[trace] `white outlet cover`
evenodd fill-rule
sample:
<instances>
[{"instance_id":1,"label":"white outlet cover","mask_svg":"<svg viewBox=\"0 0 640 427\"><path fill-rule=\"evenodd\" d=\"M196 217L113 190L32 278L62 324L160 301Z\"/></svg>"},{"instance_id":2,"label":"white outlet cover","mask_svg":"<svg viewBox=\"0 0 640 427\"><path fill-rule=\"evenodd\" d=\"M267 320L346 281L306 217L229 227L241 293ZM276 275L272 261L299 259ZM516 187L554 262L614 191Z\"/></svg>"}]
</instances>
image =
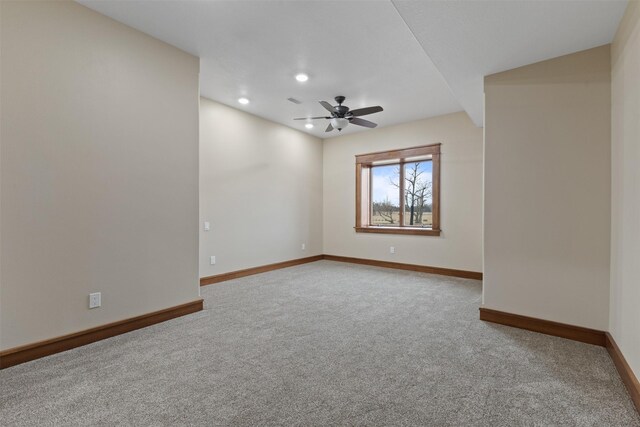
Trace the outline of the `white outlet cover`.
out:
<instances>
[{"instance_id":1,"label":"white outlet cover","mask_svg":"<svg viewBox=\"0 0 640 427\"><path fill-rule=\"evenodd\" d=\"M210 263L211 265L215 265L216 263L216 258L215 256L211 256L210 259Z\"/></svg>"},{"instance_id":2,"label":"white outlet cover","mask_svg":"<svg viewBox=\"0 0 640 427\"><path fill-rule=\"evenodd\" d=\"M204 231L210 231L210 223L208 222L204 222Z\"/></svg>"},{"instance_id":3,"label":"white outlet cover","mask_svg":"<svg viewBox=\"0 0 640 427\"><path fill-rule=\"evenodd\" d=\"M102 293L99 292L95 293L90 293L89 296L89 308L96 308L101 306L101 294Z\"/></svg>"},{"instance_id":4,"label":"white outlet cover","mask_svg":"<svg viewBox=\"0 0 640 427\"><path fill-rule=\"evenodd\" d=\"M393 254L395 253L395 248L396 247L392 246L390 248L390 253Z\"/></svg>"},{"instance_id":5,"label":"white outlet cover","mask_svg":"<svg viewBox=\"0 0 640 427\"><path fill-rule=\"evenodd\" d=\"M303 250L307 249L306 248L306 244L304 243L302 243L301 248Z\"/></svg>"}]
</instances>

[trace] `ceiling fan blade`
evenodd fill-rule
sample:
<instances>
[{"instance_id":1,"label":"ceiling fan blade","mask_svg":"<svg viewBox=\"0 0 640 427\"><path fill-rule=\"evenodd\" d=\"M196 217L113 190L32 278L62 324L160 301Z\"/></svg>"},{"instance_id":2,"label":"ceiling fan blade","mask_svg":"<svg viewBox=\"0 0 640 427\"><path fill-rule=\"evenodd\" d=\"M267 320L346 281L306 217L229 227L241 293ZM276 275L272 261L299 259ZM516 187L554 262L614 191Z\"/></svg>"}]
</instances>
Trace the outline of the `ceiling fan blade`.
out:
<instances>
[{"instance_id":1,"label":"ceiling fan blade","mask_svg":"<svg viewBox=\"0 0 640 427\"><path fill-rule=\"evenodd\" d=\"M325 101L319 101L320 104L327 110L332 113L336 112L335 111L332 105Z\"/></svg>"},{"instance_id":2,"label":"ceiling fan blade","mask_svg":"<svg viewBox=\"0 0 640 427\"><path fill-rule=\"evenodd\" d=\"M378 125L377 124L367 120L358 118L354 118L350 119L350 124L353 124L366 127L369 128L374 128Z\"/></svg>"},{"instance_id":3,"label":"ceiling fan blade","mask_svg":"<svg viewBox=\"0 0 640 427\"><path fill-rule=\"evenodd\" d=\"M330 122L328 126L325 131L325 132L329 132L333 130L334 129L331 123Z\"/></svg>"},{"instance_id":4,"label":"ceiling fan blade","mask_svg":"<svg viewBox=\"0 0 640 427\"><path fill-rule=\"evenodd\" d=\"M369 107L352 110L350 112L354 117L366 115L371 114L378 112L383 111L383 108L379 106L372 106L374 107Z\"/></svg>"},{"instance_id":5,"label":"ceiling fan blade","mask_svg":"<svg viewBox=\"0 0 640 427\"><path fill-rule=\"evenodd\" d=\"M321 116L317 117L311 117L295 118L292 120L306 120L323 119L331 119L331 117Z\"/></svg>"}]
</instances>

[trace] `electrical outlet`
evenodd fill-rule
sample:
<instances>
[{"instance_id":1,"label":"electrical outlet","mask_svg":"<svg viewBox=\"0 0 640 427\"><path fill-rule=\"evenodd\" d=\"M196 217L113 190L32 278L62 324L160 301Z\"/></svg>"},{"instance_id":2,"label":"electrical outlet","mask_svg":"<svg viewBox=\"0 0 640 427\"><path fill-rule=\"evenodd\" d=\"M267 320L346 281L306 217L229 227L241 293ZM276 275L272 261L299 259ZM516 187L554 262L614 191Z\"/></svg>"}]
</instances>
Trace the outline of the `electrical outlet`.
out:
<instances>
[{"instance_id":1,"label":"electrical outlet","mask_svg":"<svg viewBox=\"0 0 640 427\"><path fill-rule=\"evenodd\" d=\"M393 246L390 247L390 252L391 254L395 254L395 247Z\"/></svg>"},{"instance_id":2,"label":"electrical outlet","mask_svg":"<svg viewBox=\"0 0 640 427\"><path fill-rule=\"evenodd\" d=\"M95 293L90 293L89 296L89 307L90 309L100 307L101 305L101 294L102 293L99 292Z\"/></svg>"},{"instance_id":3,"label":"electrical outlet","mask_svg":"<svg viewBox=\"0 0 640 427\"><path fill-rule=\"evenodd\" d=\"M210 231L210 223L208 222L204 222L204 231Z\"/></svg>"},{"instance_id":4,"label":"electrical outlet","mask_svg":"<svg viewBox=\"0 0 640 427\"><path fill-rule=\"evenodd\" d=\"M215 265L216 263L216 258L215 256L211 256L210 259L210 263L211 265Z\"/></svg>"},{"instance_id":5,"label":"electrical outlet","mask_svg":"<svg viewBox=\"0 0 640 427\"><path fill-rule=\"evenodd\" d=\"M301 250L304 250L302 251L306 250L306 244L304 243L302 243L301 248Z\"/></svg>"}]
</instances>

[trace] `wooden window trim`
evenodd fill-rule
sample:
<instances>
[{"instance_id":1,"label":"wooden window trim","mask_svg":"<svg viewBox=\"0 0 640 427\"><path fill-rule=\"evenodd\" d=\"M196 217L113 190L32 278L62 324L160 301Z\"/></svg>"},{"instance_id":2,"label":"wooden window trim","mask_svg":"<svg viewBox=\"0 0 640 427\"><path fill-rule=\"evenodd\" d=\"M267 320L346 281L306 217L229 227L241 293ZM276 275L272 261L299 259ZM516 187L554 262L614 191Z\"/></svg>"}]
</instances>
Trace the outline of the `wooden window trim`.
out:
<instances>
[{"instance_id":1,"label":"wooden window trim","mask_svg":"<svg viewBox=\"0 0 640 427\"><path fill-rule=\"evenodd\" d=\"M368 233L387 234L421 235L434 236L440 236L441 230L437 229L427 228L405 227L375 226L361 226L359 227L355 227L356 232Z\"/></svg>"},{"instance_id":2,"label":"wooden window trim","mask_svg":"<svg viewBox=\"0 0 640 427\"><path fill-rule=\"evenodd\" d=\"M440 221L440 177L441 143L422 146L394 150L356 155L356 212L355 231L365 233L441 236ZM404 226L404 164L413 162L413 160L406 160L423 156L431 156L432 166L432 228L428 228ZM399 227L367 225L372 217L372 194L372 174L370 170L378 162L387 162L395 161L391 164L400 164L400 185L399 192L400 198ZM366 202L368 211L367 221L363 223L363 186L362 177L365 169L369 169L368 176L368 193Z\"/></svg>"},{"instance_id":3,"label":"wooden window trim","mask_svg":"<svg viewBox=\"0 0 640 427\"><path fill-rule=\"evenodd\" d=\"M403 149L378 152L356 155L356 164L359 164L367 166L371 166L373 163L378 162L392 160L404 160L415 157L440 154L441 143Z\"/></svg>"}]
</instances>

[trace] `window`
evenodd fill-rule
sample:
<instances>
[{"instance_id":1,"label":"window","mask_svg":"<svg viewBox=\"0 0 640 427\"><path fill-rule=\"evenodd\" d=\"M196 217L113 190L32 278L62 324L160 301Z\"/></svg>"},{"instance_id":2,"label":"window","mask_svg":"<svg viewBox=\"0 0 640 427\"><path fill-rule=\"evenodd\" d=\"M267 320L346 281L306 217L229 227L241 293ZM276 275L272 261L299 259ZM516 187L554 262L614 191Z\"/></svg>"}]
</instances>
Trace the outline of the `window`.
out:
<instances>
[{"instance_id":1,"label":"window","mask_svg":"<svg viewBox=\"0 0 640 427\"><path fill-rule=\"evenodd\" d=\"M440 143L419 147L360 155L356 156L356 232L426 235L440 235L439 206L440 162Z\"/></svg>"}]
</instances>

